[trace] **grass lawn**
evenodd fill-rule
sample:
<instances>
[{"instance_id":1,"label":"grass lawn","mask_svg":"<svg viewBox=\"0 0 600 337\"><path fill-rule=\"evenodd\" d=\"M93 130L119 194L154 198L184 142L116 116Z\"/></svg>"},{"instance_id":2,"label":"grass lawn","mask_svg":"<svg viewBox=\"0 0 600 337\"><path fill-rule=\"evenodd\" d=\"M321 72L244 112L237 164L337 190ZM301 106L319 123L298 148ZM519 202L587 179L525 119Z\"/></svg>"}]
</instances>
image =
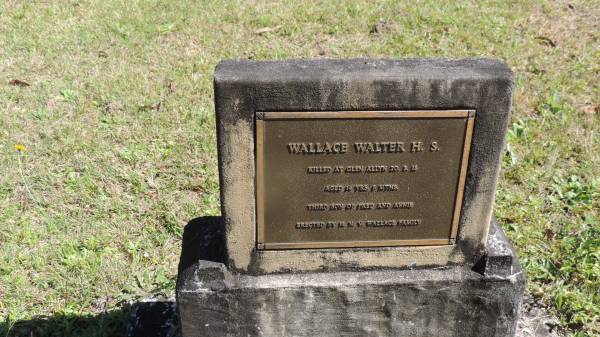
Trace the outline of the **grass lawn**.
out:
<instances>
[{"instance_id":1,"label":"grass lawn","mask_svg":"<svg viewBox=\"0 0 600 337\"><path fill-rule=\"evenodd\" d=\"M91 0L37 1L4 0L0 7L0 336L122 336L128 302L152 296L173 296L182 228L193 217L219 214L219 202L212 78L213 68L220 59L237 58L263 59L368 57L493 57L505 60L517 75L512 117L495 211L515 245L527 272L529 292L555 315L563 332L576 336L600 335L600 1L420 1L416 2L298 1L265 4L261 1L138 1Z\"/></svg>"}]
</instances>

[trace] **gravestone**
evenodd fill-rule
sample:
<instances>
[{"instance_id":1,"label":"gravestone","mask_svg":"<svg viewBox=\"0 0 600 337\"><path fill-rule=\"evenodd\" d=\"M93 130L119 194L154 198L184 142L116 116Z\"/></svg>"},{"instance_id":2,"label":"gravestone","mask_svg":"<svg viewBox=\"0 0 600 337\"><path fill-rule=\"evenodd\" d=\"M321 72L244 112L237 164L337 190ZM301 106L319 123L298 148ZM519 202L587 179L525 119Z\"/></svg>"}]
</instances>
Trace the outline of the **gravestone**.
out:
<instances>
[{"instance_id":1,"label":"gravestone","mask_svg":"<svg viewBox=\"0 0 600 337\"><path fill-rule=\"evenodd\" d=\"M222 218L204 218L186 228L177 284L177 299L182 336L514 336L525 280L515 254L492 214L494 197L511 103L513 73L501 62L483 59L463 60L420 59L399 60L358 60L224 61L217 66L214 79L217 122Z\"/></svg>"}]
</instances>

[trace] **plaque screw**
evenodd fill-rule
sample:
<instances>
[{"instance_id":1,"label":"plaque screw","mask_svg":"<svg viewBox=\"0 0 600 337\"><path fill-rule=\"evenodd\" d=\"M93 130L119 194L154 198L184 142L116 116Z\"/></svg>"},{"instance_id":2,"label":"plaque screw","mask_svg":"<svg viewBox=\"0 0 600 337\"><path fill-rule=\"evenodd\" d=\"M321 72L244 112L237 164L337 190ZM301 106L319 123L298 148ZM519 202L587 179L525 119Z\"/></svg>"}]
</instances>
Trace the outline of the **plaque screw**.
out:
<instances>
[{"instance_id":1,"label":"plaque screw","mask_svg":"<svg viewBox=\"0 0 600 337\"><path fill-rule=\"evenodd\" d=\"M256 119L262 120L263 118L264 120L264 112L256 112Z\"/></svg>"}]
</instances>

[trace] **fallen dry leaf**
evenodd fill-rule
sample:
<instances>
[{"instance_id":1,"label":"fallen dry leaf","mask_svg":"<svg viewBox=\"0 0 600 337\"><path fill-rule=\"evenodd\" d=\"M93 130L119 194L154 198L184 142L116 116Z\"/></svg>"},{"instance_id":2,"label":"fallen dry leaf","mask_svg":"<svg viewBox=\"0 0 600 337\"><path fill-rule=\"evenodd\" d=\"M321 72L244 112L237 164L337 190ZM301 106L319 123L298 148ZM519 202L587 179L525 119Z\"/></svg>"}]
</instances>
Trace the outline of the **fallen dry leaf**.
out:
<instances>
[{"instance_id":1,"label":"fallen dry leaf","mask_svg":"<svg viewBox=\"0 0 600 337\"><path fill-rule=\"evenodd\" d=\"M552 229L547 228L546 230L545 228L545 236L548 241L553 241L555 234L552 230Z\"/></svg>"},{"instance_id":2,"label":"fallen dry leaf","mask_svg":"<svg viewBox=\"0 0 600 337\"><path fill-rule=\"evenodd\" d=\"M325 47L319 46L319 55L323 56L329 54L331 54L331 49L327 47Z\"/></svg>"},{"instance_id":3,"label":"fallen dry leaf","mask_svg":"<svg viewBox=\"0 0 600 337\"><path fill-rule=\"evenodd\" d=\"M167 95L169 95L173 93L174 91L174 84L172 80L168 80L167 87Z\"/></svg>"},{"instance_id":4,"label":"fallen dry leaf","mask_svg":"<svg viewBox=\"0 0 600 337\"><path fill-rule=\"evenodd\" d=\"M373 35L374 34L379 34L384 33L390 29L390 24L386 21L381 20L376 23L377 24L372 25L369 31L369 34Z\"/></svg>"},{"instance_id":5,"label":"fallen dry leaf","mask_svg":"<svg viewBox=\"0 0 600 337\"><path fill-rule=\"evenodd\" d=\"M157 186L155 182L155 178L154 175L151 175L147 177L146 181L149 187L152 188L156 188Z\"/></svg>"},{"instance_id":6,"label":"fallen dry leaf","mask_svg":"<svg viewBox=\"0 0 600 337\"><path fill-rule=\"evenodd\" d=\"M139 109L142 111L149 111L147 110L159 111L161 107L162 103L162 101L158 101L160 102L153 104L140 105Z\"/></svg>"},{"instance_id":7,"label":"fallen dry leaf","mask_svg":"<svg viewBox=\"0 0 600 337\"><path fill-rule=\"evenodd\" d=\"M9 85L16 86L25 87L30 86L30 84L22 80L16 79L12 79L14 80L9 81Z\"/></svg>"},{"instance_id":8,"label":"fallen dry leaf","mask_svg":"<svg viewBox=\"0 0 600 337\"><path fill-rule=\"evenodd\" d=\"M120 101L112 101L108 102L103 103L103 107L104 111L108 113L118 111L122 111L124 110L124 106L122 102Z\"/></svg>"},{"instance_id":9,"label":"fallen dry leaf","mask_svg":"<svg viewBox=\"0 0 600 337\"><path fill-rule=\"evenodd\" d=\"M278 25L278 26L271 27L267 27L261 28L255 31L255 34L261 35L264 34L277 31L283 27L282 25Z\"/></svg>"},{"instance_id":10,"label":"fallen dry leaf","mask_svg":"<svg viewBox=\"0 0 600 337\"><path fill-rule=\"evenodd\" d=\"M591 104L584 106L582 109L583 112L587 114L594 114L600 112L599 106Z\"/></svg>"},{"instance_id":11,"label":"fallen dry leaf","mask_svg":"<svg viewBox=\"0 0 600 337\"><path fill-rule=\"evenodd\" d=\"M160 101L154 104L150 107L152 110L159 111L161 107L162 103L162 101Z\"/></svg>"},{"instance_id":12,"label":"fallen dry leaf","mask_svg":"<svg viewBox=\"0 0 600 337\"><path fill-rule=\"evenodd\" d=\"M551 39L547 37L543 36L536 36L535 39L539 41L543 44L553 47L556 47L556 43Z\"/></svg>"},{"instance_id":13,"label":"fallen dry leaf","mask_svg":"<svg viewBox=\"0 0 600 337\"><path fill-rule=\"evenodd\" d=\"M326 41L317 41L316 46L318 50L318 54L321 56L328 55L326 54L331 54L331 49L326 46L323 45L322 42L326 43Z\"/></svg>"}]
</instances>

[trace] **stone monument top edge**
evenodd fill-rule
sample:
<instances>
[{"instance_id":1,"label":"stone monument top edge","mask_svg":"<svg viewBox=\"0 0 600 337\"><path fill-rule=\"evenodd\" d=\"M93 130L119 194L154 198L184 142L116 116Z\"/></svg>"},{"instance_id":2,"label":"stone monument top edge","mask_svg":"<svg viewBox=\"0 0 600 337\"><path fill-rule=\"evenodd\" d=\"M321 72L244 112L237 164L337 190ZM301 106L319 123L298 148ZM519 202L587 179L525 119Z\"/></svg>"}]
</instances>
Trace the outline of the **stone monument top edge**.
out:
<instances>
[{"instance_id":1,"label":"stone monument top edge","mask_svg":"<svg viewBox=\"0 0 600 337\"><path fill-rule=\"evenodd\" d=\"M253 83L286 80L326 79L332 77L341 77L367 80L391 78L404 79L443 79L458 80L462 79L483 80L490 80L495 79L513 82L514 75L512 71L503 61L487 58L467 58L463 59L431 58L380 59L364 58L355 58L353 59L303 59L281 60L223 60L216 65L214 75L215 83L226 82L249 82Z\"/></svg>"}]
</instances>

